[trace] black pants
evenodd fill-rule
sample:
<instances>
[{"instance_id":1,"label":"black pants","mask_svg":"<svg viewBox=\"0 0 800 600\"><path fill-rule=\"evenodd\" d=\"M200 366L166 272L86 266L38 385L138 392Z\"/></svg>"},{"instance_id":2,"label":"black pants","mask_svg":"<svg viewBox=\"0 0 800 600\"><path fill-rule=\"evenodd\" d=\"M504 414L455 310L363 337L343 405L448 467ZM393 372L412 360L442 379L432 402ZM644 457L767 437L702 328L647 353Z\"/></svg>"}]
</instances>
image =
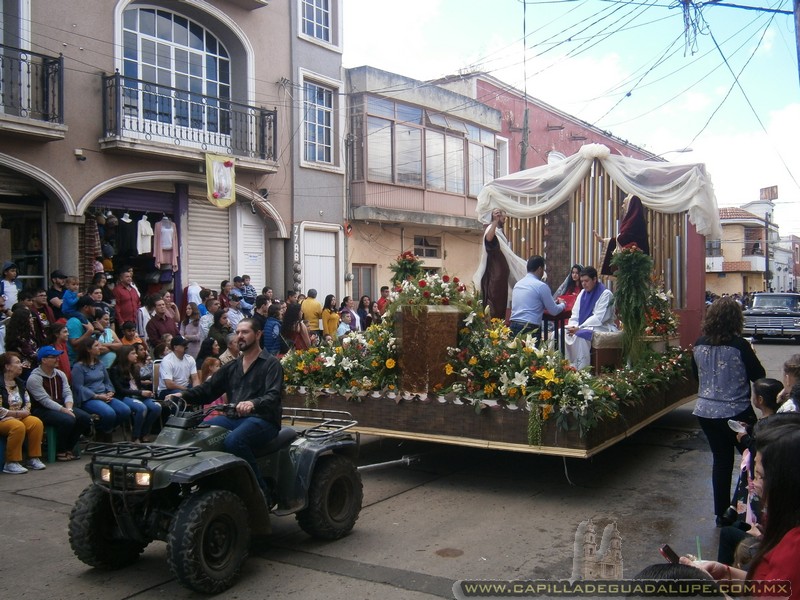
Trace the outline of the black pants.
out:
<instances>
[{"instance_id":1,"label":"black pants","mask_svg":"<svg viewBox=\"0 0 800 600\"><path fill-rule=\"evenodd\" d=\"M39 406L32 407L31 414L41 420L45 426L52 426L56 429L57 441L57 452L62 453L72 450L78 442L81 435L88 435L91 431L91 416L86 412L78 408L74 409L73 416L54 410L47 409Z\"/></svg>"},{"instance_id":2,"label":"black pants","mask_svg":"<svg viewBox=\"0 0 800 600\"><path fill-rule=\"evenodd\" d=\"M736 433L731 430L727 424L728 418L711 419L711 418L698 417L699 423L708 441L713 456L712 479L714 502L714 513L718 516L722 516L731 504L731 481L735 458L734 449L737 449L740 453L746 448L736 440ZM746 410L731 418L736 421L740 421L753 425L757 419L752 407L748 406Z\"/></svg>"}]
</instances>

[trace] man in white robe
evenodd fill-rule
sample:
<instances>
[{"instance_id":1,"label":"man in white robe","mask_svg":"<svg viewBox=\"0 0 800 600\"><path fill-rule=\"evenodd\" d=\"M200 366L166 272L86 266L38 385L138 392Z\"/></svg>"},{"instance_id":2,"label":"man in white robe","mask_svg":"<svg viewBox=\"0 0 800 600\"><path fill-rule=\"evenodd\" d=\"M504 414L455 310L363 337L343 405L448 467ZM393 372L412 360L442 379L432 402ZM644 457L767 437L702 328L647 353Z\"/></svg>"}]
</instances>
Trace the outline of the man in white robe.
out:
<instances>
[{"instance_id":1,"label":"man in white robe","mask_svg":"<svg viewBox=\"0 0 800 600\"><path fill-rule=\"evenodd\" d=\"M566 357L576 369L582 369L589 365L592 339L594 332L604 332L617 331L615 321L613 293L598 281L598 274L594 267L589 266L583 269L580 276L581 285L583 289L578 296L572 311L572 315L566 326Z\"/></svg>"}]
</instances>

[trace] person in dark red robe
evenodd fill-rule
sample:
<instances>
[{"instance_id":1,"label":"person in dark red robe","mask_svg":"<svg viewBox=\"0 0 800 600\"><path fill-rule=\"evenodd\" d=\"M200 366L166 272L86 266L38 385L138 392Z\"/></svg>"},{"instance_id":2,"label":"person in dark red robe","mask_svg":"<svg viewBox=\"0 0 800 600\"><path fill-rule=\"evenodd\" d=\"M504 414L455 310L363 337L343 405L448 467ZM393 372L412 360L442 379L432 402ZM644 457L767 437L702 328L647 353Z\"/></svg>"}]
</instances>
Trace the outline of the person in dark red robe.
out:
<instances>
[{"instance_id":1,"label":"person in dark red robe","mask_svg":"<svg viewBox=\"0 0 800 600\"><path fill-rule=\"evenodd\" d=\"M615 250L620 249L633 243L646 254L650 255L645 209L639 197L631 195L627 197L623 203L624 214L618 235L608 241L602 261L601 274L606 275L613 275L614 270L610 264Z\"/></svg>"}]
</instances>

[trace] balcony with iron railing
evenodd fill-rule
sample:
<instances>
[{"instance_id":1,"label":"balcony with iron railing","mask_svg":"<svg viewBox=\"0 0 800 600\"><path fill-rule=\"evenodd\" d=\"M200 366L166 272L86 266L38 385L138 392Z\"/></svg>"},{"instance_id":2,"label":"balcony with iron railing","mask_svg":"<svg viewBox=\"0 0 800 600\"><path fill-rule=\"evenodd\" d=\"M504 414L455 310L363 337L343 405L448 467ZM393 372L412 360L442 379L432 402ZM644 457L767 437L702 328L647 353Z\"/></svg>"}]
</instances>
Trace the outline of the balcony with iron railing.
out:
<instances>
[{"instance_id":1,"label":"balcony with iron railing","mask_svg":"<svg viewBox=\"0 0 800 600\"><path fill-rule=\"evenodd\" d=\"M126 77L117 73L103 78L103 113L104 135L100 145L102 149L160 155L179 159L198 160L206 153L222 154L237 158L237 167L269 173L277 171L277 111L237 103L226 98L216 97Z\"/></svg>"},{"instance_id":2,"label":"balcony with iron railing","mask_svg":"<svg viewBox=\"0 0 800 600\"><path fill-rule=\"evenodd\" d=\"M64 124L63 95L63 56L55 57L0 44L0 132L45 141L61 140L65 137L67 128Z\"/></svg>"}]
</instances>

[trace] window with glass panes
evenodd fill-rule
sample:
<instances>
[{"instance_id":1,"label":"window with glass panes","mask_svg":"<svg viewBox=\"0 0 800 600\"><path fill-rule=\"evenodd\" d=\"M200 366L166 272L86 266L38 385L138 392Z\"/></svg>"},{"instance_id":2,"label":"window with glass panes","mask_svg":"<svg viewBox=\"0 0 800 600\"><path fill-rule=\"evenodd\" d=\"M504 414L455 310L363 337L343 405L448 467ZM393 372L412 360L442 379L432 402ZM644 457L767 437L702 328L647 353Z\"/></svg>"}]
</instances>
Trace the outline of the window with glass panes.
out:
<instances>
[{"instance_id":1,"label":"window with glass panes","mask_svg":"<svg viewBox=\"0 0 800 600\"><path fill-rule=\"evenodd\" d=\"M227 105L231 97L231 68L229 54L219 39L198 23L173 12L151 8L128 8L123 15L123 77L141 80L146 83L125 82L125 115L224 134L230 134L230 123Z\"/></svg>"},{"instance_id":2,"label":"window with glass panes","mask_svg":"<svg viewBox=\"0 0 800 600\"><path fill-rule=\"evenodd\" d=\"M311 37L327 42L331 42L331 23L330 0L302 0L302 21L303 33Z\"/></svg>"},{"instance_id":3,"label":"window with glass panes","mask_svg":"<svg viewBox=\"0 0 800 600\"><path fill-rule=\"evenodd\" d=\"M333 160L333 107L334 91L313 82L305 82L304 88L305 98L304 106L305 112L305 150L304 155L306 161L332 164Z\"/></svg>"},{"instance_id":4,"label":"window with glass panes","mask_svg":"<svg viewBox=\"0 0 800 600\"><path fill-rule=\"evenodd\" d=\"M441 258L441 237L423 236L414 236L414 254L421 258Z\"/></svg>"},{"instance_id":5,"label":"window with glass panes","mask_svg":"<svg viewBox=\"0 0 800 600\"><path fill-rule=\"evenodd\" d=\"M366 96L366 178L371 181L413 186L439 191L475 196L483 186L495 177L497 152L494 133L443 114L431 113L420 108L382 98ZM360 117L353 119L354 131L361 132ZM359 169L356 179L363 178L364 170Z\"/></svg>"}]
</instances>

